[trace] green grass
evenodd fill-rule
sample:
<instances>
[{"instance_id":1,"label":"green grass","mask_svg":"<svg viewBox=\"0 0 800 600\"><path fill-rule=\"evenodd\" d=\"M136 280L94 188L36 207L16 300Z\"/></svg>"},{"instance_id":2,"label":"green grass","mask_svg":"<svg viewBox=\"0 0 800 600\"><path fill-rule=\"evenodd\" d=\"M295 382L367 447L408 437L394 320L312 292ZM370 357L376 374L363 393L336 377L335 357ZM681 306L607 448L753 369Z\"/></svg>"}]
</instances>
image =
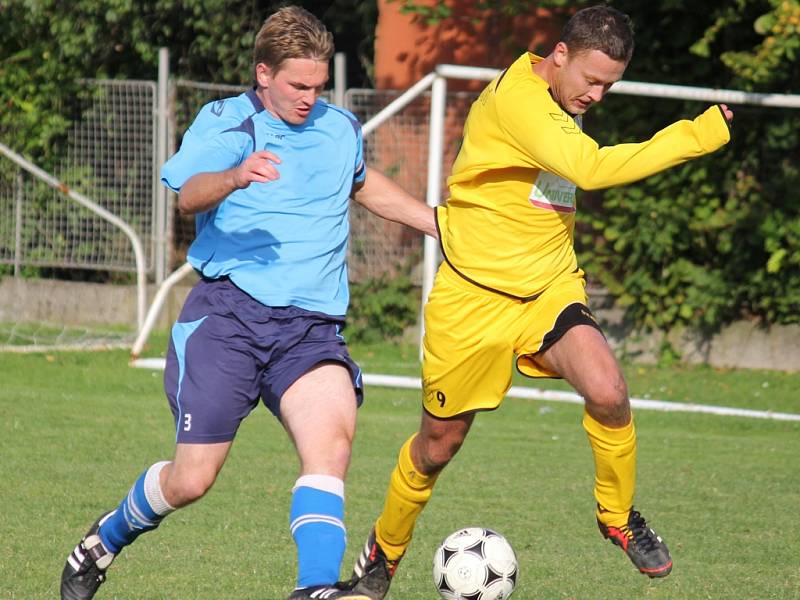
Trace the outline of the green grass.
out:
<instances>
[{"instance_id":1,"label":"green grass","mask_svg":"<svg viewBox=\"0 0 800 600\"><path fill-rule=\"evenodd\" d=\"M600 538L593 520L592 458L580 424L580 406L524 400L507 400L498 411L480 415L463 449L441 477L433 498L418 523L415 539L397 575L390 599L435 600L430 571L434 547L452 530L474 524L495 528L507 536L520 556L521 572L516 598L610 599L797 598L800 593L800 423L680 413L638 411L639 463L637 505L670 545L676 564L672 576L654 582L636 573L621 552ZM97 353L0 354L0 475L4 484L0 490L0 599L55 599L64 558L94 518L117 502L145 467L172 454L173 422L161 388L161 372L128 368L125 351ZM142 537L118 558L98 598L282 600L294 579L294 547L288 531L289 492L297 473L296 457L282 430L262 407L245 421L227 464L213 490L202 501L169 517L158 531ZM417 427L420 401L416 391L369 388L362 411L347 491L348 550L343 569L345 575L382 504L383 493L400 444ZM800 374L676 367L665 368L630 366L625 368L633 396L800 413ZM417 375L416 348L386 346L352 348L365 371ZM164 336L151 342L151 355L159 355ZM566 387L560 382L540 381L537 386Z\"/></svg>"}]
</instances>

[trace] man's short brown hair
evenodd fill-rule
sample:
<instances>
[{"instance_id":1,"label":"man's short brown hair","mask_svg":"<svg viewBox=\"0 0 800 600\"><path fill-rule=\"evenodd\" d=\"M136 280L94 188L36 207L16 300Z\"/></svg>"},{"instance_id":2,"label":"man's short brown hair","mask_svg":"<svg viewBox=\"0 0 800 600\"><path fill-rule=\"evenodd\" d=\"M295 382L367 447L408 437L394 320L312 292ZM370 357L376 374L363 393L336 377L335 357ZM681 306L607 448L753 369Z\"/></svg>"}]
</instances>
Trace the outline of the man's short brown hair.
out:
<instances>
[{"instance_id":1,"label":"man's short brown hair","mask_svg":"<svg viewBox=\"0 0 800 600\"><path fill-rule=\"evenodd\" d=\"M267 18L258 33L254 42L253 68L262 62L274 71L279 71L285 61L294 58L305 58L321 61L329 61L334 51L333 37L320 20L303 8L295 6L288 6L280 9Z\"/></svg>"},{"instance_id":2,"label":"man's short brown hair","mask_svg":"<svg viewBox=\"0 0 800 600\"><path fill-rule=\"evenodd\" d=\"M578 53L594 50L601 51L613 60L629 63L634 47L633 28L630 18L625 14L613 8L606 6L594 6L577 11L568 22L562 32L560 41L564 43L571 52Z\"/></svg>"}]
</instances>

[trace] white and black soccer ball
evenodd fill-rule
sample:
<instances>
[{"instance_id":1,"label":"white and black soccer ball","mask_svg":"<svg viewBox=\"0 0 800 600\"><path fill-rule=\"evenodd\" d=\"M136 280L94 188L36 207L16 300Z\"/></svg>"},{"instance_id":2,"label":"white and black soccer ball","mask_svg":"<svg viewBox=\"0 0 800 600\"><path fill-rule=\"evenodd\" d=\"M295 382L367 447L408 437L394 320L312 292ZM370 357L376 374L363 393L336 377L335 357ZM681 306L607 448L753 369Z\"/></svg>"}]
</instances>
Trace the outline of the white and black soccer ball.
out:
<instances>
[{"instance_id":1,"label":"white and black soccer ball","mask_svg":"<svg viewBox=\"0 0 800 600\"><path fill-rule=\"evenodd\" d=\"M453 532L441 544L434 555L433 564L433 576L435 586L444 600L506 600L514 592L518 574L518 564L515 552L504 536L492 530L479 527L470 527Z\"/></svg>"}]
</instances>

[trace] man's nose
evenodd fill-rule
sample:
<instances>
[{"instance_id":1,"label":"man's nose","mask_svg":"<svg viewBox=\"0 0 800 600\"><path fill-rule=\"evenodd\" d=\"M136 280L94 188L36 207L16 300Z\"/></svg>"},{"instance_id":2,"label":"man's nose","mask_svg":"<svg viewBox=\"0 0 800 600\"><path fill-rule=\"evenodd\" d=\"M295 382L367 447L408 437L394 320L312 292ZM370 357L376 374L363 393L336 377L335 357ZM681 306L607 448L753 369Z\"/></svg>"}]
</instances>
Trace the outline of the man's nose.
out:
<instances>
[{"instance_id":1,"label":"man's nose","mask_svg":"<svg viewBox=\"0 0 800 600\"><path fill-rule=\"evenodd\" d=\"M316 90L312 89L303 92L301 99L302 98L303 103L309 106L313 105L316 101L319 94Z\"/></svg>"},{"instance_id":2,"label":"man's nose","mask_svg":"<svg viewBox=\"0 0 800 600\"><path fill-rule=\"evenodd\" d=\"M605 90L604 86L599 85L595 85L590 87L588 95L591 100L596 103L601 101L604 95L606 90Z\"/></svg>"}]
</instances>

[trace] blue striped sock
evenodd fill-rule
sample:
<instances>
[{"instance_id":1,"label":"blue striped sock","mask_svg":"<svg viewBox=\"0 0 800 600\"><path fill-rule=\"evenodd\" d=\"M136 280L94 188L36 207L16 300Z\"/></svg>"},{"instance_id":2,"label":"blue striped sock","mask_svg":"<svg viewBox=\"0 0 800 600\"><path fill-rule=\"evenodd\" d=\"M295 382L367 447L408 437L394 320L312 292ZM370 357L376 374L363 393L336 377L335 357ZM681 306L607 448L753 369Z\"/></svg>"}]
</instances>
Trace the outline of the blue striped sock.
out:
<instances>
[{"instance_id":1,"label":"blue striped sock","mask_svg":"<svg viewBox=\"0 0 800 600\"><path fill-rule=\"evenodd\" d=\"M162 498L158 484L158 474L166 463L162 462L151 466L138 478L129 492L119 505L115 512L101 525L99 533L102 542L108 551L116 554L120 552L122 548L130 544L142 533L157 528L164 516L173 510Z\"/></svg>"},{"instance_id":2,"label":"blue striped sock","mask_svg":"<svg viewBox=\"0 0 800 600\"><path fill-rule=\"evenodd\" d=\"M298 587L306 587L314 585L332 584L338 580L341 565L346 545L346 532L343 520L344 516L344 503L343 482L337 478L321 475L308 475L299 478L294 489L290 518L291 522L291 532L297 546L298 564Z\"/></svg>"}]
</instances>

